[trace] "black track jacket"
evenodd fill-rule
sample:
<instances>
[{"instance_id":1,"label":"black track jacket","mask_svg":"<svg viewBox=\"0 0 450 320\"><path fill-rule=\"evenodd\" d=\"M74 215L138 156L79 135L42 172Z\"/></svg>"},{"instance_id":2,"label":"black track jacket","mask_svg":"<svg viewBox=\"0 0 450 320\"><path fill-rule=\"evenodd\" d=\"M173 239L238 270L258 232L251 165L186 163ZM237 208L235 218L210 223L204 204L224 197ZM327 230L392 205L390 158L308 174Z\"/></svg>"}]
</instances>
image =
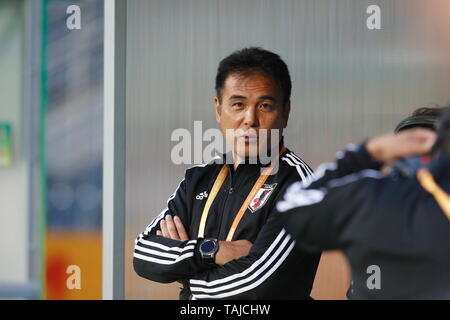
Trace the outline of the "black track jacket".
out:
<instances>
[{"instance_id":1,"label":"black track jacket","mask_svg":"<svg viewBox=\"0 0 450 320\"><path fill-rule=\"evenodd\" d=\"M353 285L349 293L350 297L356 299L450 299L450 222L432 195L424 190L415 176L407 177L382 176L379 170L382 165L373 160L367 151L364 143L357 147L353 146L344 153L338 153L337 162L323 165L317 170L315 179L309 184L294 183L275 207L286 220L286 228L303 248L320 250L337 249L343 250L349 261L352 269ZM440 156L433 158L429 165L429 169L437 183L445 192L450 193L450 154L444 151Z\"/></svg>"},{"instance_id":2,"label":"black track jacket","mask_svg":"<svg viewBox=\"0 0 450 320\"><path fill-rule=\"evenodd\" d=\"M174 194L168 199L167 206L147 227L136 239L133 262L136 273L142 277L162 283L181 282L184 287L180 294L180 299L308 299L320 257L320 253L309 254L294 248L295 242L282 226L279 218L274 212L275 203L285 191L286 187L294 181L311 179L312 169L291 151L287 150L280 156L278 172L269 177L248 208L238 226L232 240L246 239L253 243L249 255L229 262L222 266L208 266L202 263L198 249L201 239L197 238L201 215L209 193L216 178L224 162L225 156L220 160L188 169ZM221 240L225 240L233 220L261 173L262 164L240 164L234 172L233 165L229 165L229 173L210 208L205 230L205 238L212 237ZM181 242L155 235L160 228L159 223L167 214L180 217L189 235L190 241Z\"/></svg>"}]
</instances>

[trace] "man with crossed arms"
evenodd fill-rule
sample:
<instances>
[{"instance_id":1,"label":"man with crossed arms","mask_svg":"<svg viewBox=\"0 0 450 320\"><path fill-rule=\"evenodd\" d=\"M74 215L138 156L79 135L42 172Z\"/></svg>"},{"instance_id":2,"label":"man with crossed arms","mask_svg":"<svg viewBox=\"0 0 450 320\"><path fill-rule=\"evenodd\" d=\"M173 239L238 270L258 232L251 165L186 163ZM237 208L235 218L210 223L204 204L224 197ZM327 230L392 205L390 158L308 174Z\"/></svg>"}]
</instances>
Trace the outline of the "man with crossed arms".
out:
<instances>
[{"instance_id":1,"label":"man with crossed arms","mask_svg":"<svg viewBox=\"0 0 450 320\"><path fill-rule=\"evenodd\" d=\"M216 119L232 151L231 156L224 154L221 158L204 165L196 166L187 170L184 179L168 201L167 206L137 238L134 253L134 268L137 274L147 279L163 283L178 281L183 285L179 299L309 299L311 289L321 253L310 254L294 249L295 242L282 226L277 215L273 214L275 204L290 183L301 180L307 181L313 173L308 165L284 146L283 133L289 119L291 84L288 68L278 55L260 48L247 48L235 52L221 61L216 78L216 90L215 105ZM272 134L262 135L263 130L279 130L277 148L272 148ZM269 150L271 162L265 163L258 156L263 148Z\"/></svg>"}]
</instances>

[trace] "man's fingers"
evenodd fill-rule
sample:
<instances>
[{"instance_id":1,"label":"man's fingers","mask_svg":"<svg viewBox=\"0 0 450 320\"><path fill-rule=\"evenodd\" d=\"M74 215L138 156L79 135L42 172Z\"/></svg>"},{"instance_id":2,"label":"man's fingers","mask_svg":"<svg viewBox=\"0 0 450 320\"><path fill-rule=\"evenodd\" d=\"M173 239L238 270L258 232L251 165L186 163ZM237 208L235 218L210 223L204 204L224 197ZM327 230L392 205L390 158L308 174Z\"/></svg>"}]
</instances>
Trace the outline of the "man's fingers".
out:
<instances>
[{"instance_id":1,"label":"man's fingers","mask_svg":"<svg viewBox=\"0 0 450 320\"><path fill-rule=\"evenodd\" d=\"M160 222L160 226L162 234L163 237L170 238L170 235L168 231L166 222L167 221L163 220Z\"/></svg>"},{"instance_id":2,"label":"man's fingers","mask_svg":"<svg viewBox=\"0 0 450 320\"><path fill-rule=\"evenodd\" d=\"M435 143L437 138L437 133L430 130L424 130L424 131L420 133L419 139L423 140L422 141L423 147L426 151L424 152L430 152Z\"/></svg>"},{"instance_id":3,"label":"man's fingers","mask_svg":"<svg viewBox=\"0 0 450 320\"><path fill-rule=\"evenodd\" d=\"M394 149L392 153L394 158L400 158L415 155L425 154L431 151L432 146L433 146L436 139L436 135L433 131L425 129L419 128L408 130L399 133L399 139L393 147Z\"/></svg>"},{"instance_id":4,"label":"man's fingers","mask_svg":"<svg viewBox=\"0 0 450 320\"><path fill-rule=\"evenodd\" d=\"M436 133L428 129L416 128L417 129L406 130L403 132L399 133L399 135L403 134L405 138L407 147L410 148L411 152L423 152L425 153L431 150L431 148L434 144L436 139Z\"/></svg>"},{"instance_id":5,"label":"man's fingers","mask_svg":"<svg viewBox=\"0 0 450 320\"><path fill-rule=\"evenodd\" d=\"M436 139L436 134L431 130L420 128L416 128L414 129L405 130L396 134L390 133L369 140L366 146L370 154L377 160L383 163L388 164L397 159L415 155L424 154L430 152L433 145Z\"/></svg>"},{"instance_id":6,"label":"man's fingers","mask_svg":"<svg viewBox=\"0 0 450 320\"><path fill-rule=\"evenodd\" d=\"M167 228L169 235L170 238L174 240L180 240L180 238L176 227L175 224L171 215L167 215L165 220Z\"/></svg>"},{"instance_id":7,"label":"man's fingers","mask_svg":"<svg viewBox=\"0 0 450 320\"><path fill-rule=\"evenodd\" d=\"M429 129L421 128L413 128L415 129L411 129L403 131L401 132L410 132L410 135L415 139L423 141L434 140L436 135L436 134L433 130Z\"/></svg>"},{"instance_id":8,"label":"man's fingers","mask_svg":"<svg viewBox=\"0 0 450 320\"><path fill-rule=\"evenodd\" d=\"M172 217L171 215L167 215L161 222L160 225L161 231L157 231L157 235L158 235L175 240L181 241L185 241L189 240L188 234L187 234L186 230L183 225L180 218L176 216Z\"/></svg>"},{"instance_id":9,"label":"man's fingers","mask_svg":"<svg viewBox=\"0 0 450 320\"><path fill-rule=\"evenodd\" d=\"M188 234L187 233L181 220L178 216L175 216L173 219L174 222L179 236L181 241L185 241L189 240Z\"/></svg>"}]
</instances>

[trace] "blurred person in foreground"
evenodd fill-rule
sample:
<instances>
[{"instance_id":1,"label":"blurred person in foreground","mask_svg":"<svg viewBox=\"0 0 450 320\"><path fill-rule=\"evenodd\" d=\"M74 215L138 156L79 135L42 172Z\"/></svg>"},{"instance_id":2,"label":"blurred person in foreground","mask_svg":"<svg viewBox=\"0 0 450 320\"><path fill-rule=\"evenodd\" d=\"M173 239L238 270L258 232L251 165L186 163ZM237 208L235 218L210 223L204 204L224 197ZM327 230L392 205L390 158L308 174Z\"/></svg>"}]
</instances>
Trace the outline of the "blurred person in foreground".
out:
<instances>
[{"instance_id":1,"label":"blurred person in foreground","mask_svg":"<svg viewBox=\"0 0 450 320\"><path fill-rule=\"evenodd\" d=\"M397 133L414 128L424 128L436 132L438 120L442 113L442 108L436 105L432 107L421 107L413 111L412 114L400 121L395 127L394 132ZM390 165L384 167L382 172L386 175L389 174L394 179L401 179L414 176L419 169L427 166L430 159L429 153L421 155L414 155L407 157L397 159ZM347 292L347 296L349 299L353 299L354 288L353 281L352 281Z\"/></svg>"},{"instance_id":2,"label":"blurred person in foreground","mask_svg":"<svg viewBox=\"0 0 450 320\"><path fill-rule=\"evenodd\" d=\"M450 299L450 108L446 107L439 121L437 134L430 129L416 128L388 134L367 140L358 146L351 146L343 153L338 153L336 162L322 165L316 172L316 178L310 183L295 183L289 187L283 199L277 203L276 208L282 214L286 228L296 238L298 246L311 251L341 249L348 258L354 279L352 299ZM427 153L432 155L426 168L419 169L415 175L398 179L383 175L380 170L397 159Z\"/></svg>"}]
</instances>

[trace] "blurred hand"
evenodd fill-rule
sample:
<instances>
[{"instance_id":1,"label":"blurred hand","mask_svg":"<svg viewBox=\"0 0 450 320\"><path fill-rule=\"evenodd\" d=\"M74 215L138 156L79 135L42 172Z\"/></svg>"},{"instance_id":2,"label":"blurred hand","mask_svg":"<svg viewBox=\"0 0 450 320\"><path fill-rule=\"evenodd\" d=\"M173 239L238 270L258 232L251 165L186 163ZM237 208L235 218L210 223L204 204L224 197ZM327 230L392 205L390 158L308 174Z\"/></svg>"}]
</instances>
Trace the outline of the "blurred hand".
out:
<instances>
[{"instance_id":1,"label":"blurred hand","mask_svg":"<svg viewBox=\"0 0 450 320\"><path fill-rule=\"evenodd\" d=\"M425 154L431 151L431 149L436 139L436 133L431 130L420 128L415 128L413 129L405 130L398 133L390 133L373 138L368 141L366 145L367 150L371 154L373 158L382 163L389 164L397 159L415 155Z\"/></svg>"},{"instance_id":2,"label":"blurred hand","mask_svg":"<svg viewBox=\"0 0 450 320\"><path fill-rule=\"evenodd\" d=\"M161 236L175 240L181 241L185 241L189 240L188 235L183 225L181 220L178 216L172 217L171 215L167 215L166 218L161 221L160 224L161 231L157 230L156 235Z\"/></svg>"},{"instance_id":3,"label":"blurred hand","mask_svg":"<svg viewBox=\"0 0 450 320\"><path fill-rule=\"evenodd\" d=\"M234 241L219 241L219 248L215 256L215 263L219 265L223 265L230 261L237 259L244 256L247 256L252 246L251 242L247 240L238 240Z\"/></svg>"}]
</instances>

